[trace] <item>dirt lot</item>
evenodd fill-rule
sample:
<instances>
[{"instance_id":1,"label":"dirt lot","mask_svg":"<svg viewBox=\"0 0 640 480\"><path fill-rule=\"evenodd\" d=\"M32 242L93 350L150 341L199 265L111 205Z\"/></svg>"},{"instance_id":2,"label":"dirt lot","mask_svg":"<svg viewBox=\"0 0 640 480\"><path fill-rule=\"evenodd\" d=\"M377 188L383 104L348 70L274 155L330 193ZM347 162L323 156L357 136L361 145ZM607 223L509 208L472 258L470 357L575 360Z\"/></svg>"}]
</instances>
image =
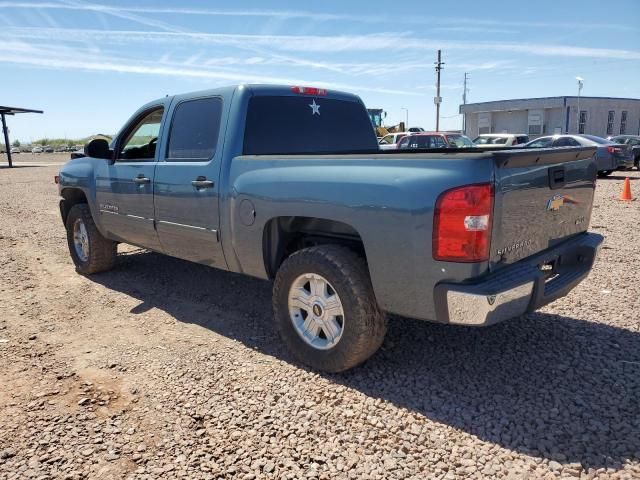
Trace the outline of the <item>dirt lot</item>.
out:
<instances>
[{"instance_id":1,"label":"dirt lot","mask_svg":"<svg viewBox=\"0 0 640 480\"><path fill-rule=\"evenodd\" d=\"M640 478L640 201L625 204L612 199L620 193L622 176L599 181L591 229L606 235L606 243L592 275L567 297L537 313L487 329L448 327L394 318L382 350L362 367L343 375L322 375L297 365L278 341L271 323L270 284L121 245L118 266L111 272L87 278L74 273L57 208L57 193L53 180L57 165L0 169L0 478L499 478ZM34 160L43 165L64 161L68 155L25 155L16 156L17 166ZM632 172L634 194L640 196L640 174Z\"/></svg>"}]
</instances>

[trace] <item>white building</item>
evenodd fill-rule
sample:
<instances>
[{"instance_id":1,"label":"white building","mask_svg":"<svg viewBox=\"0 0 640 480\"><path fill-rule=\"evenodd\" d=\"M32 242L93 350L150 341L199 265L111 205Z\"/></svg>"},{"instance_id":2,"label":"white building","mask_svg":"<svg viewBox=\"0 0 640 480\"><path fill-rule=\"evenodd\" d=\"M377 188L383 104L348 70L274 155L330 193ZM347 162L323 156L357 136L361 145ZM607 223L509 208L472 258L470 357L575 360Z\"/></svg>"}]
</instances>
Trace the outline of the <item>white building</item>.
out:
<instances>
[{"instance_id":1,"label":"white building","mask_svg":"<svg viewBox=\"0 0 640 480\"><path fill-rule=\"evenodd\" d=\"M605 137L610 135L629 134L640 135L640 99L596 97L559 96L553 97L506 100L460 105L460 113L464 115L466 134L472 138L481 133L525 133L532 137L564 133L584 133Z\"/></svg>"}]
</instances>

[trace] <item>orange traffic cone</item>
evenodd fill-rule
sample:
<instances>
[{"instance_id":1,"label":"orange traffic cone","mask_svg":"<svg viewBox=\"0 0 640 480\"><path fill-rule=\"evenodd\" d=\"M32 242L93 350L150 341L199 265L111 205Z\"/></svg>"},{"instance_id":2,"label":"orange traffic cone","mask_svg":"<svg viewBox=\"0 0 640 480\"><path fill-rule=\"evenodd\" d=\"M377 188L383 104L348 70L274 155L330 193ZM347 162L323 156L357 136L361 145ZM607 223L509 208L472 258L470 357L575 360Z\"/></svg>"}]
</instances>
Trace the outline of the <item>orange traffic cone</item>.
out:
<instances>
[{"instance_id":1,"label":"orange traffic cone","mask_svg":"<svg viewBox=\"0 0 640 480\"><path fill-rule=\"evenodd\" d=\"M627 177L624 182L622 191L619 200L624 201L632 201L633 199L631 191L631 186L629 177Z\"/></svg>"}]
</instances>

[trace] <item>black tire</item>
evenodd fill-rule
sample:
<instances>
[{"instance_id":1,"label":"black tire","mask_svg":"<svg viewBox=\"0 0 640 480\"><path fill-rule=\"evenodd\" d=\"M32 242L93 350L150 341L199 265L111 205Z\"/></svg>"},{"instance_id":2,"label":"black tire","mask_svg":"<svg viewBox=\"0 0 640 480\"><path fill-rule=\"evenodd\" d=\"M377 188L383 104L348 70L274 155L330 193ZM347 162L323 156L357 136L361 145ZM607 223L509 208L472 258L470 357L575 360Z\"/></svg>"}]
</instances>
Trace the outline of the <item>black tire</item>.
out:
<instances>
[{"instance_id":1,"label":"black tire","mask_svg":"<svg viewBox=\"0 0 640 480\"><path fill-rule=\"evenodd\" d=\"M612 172L613 174L613 170L604 170L598 172L598 177L603 178L609 176Z\"/></svg>"},{"instance_id":2,"label":"black tire","mask_svg":"<svg viewBox=\"0 0 640 480\"><path fill-rule=\"evenodd\" d=\"M67 216L66 225L68 245L71 257L76 267L76 271L86 275L110 270L115 264L117 253L117 243L107 239L100 234L94 222L88 204L81 203L73 206L70 210ZM87 259L80 258L74 244L74 226L78 220L84 224L87 233L89 249Z\"/></svg>"},{"instance_id":3,"label":"black tire","mask_svg":"<svg viewBox=\"0 0 640 480\"><path fill-rule=\"evenodd\" d=\"M377 351L383 342L387 325L386 317L377 304L365 262L359 255L345 247L334 245L323 245L304 249L294 253L284 261L277 273L273 289L273 306L276 325L281 337L291 352L303 363L321 371L330 372L341 372L361 364ZM323 276L339 296L344 312L342 335L334 346L324 350L313 347L303 339L296 329L290 316L288 300L290 288L297 278L305 274L315 274Z\"/></svg>"}]
</instances>

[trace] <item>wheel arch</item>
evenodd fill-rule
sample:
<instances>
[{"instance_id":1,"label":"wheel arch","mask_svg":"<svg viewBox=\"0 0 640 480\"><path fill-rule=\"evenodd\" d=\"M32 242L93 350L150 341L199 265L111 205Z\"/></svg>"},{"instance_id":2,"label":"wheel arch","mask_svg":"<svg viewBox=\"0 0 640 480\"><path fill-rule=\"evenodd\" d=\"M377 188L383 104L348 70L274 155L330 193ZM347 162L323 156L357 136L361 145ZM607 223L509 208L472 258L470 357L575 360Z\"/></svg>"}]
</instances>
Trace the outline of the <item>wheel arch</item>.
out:
<instances>
[{"instance_id":1,"label":"wheel arch","mask_svg":"<svg viewBox=\"0 0 640 480\"><path fill-rule=\"evenodd\" d=\"M88 199L85 193L82 189L78 188L65 188L59 193L62 198L60 201L60 211L62 219L64 224L66 224L67 217L69 212L73 206L77 204L84 203L89 204Z\"/></svg>"},{"instance_id":2,"label":"wheel arch","mask_svg":"<svg viewBox=\"0 0 640 480\"><path fill-rule=\"evenodd\" d=\"M346 223L330 219L314 217L294 216L280 216L269 219L264 225L262 242L264 265L268 278L273 279L283 261L296 251L312 246L326 244L337 244L349 247L362 256L366 263L366 253L362 236L354 227Z\"/></svg>"}]
</instances>

